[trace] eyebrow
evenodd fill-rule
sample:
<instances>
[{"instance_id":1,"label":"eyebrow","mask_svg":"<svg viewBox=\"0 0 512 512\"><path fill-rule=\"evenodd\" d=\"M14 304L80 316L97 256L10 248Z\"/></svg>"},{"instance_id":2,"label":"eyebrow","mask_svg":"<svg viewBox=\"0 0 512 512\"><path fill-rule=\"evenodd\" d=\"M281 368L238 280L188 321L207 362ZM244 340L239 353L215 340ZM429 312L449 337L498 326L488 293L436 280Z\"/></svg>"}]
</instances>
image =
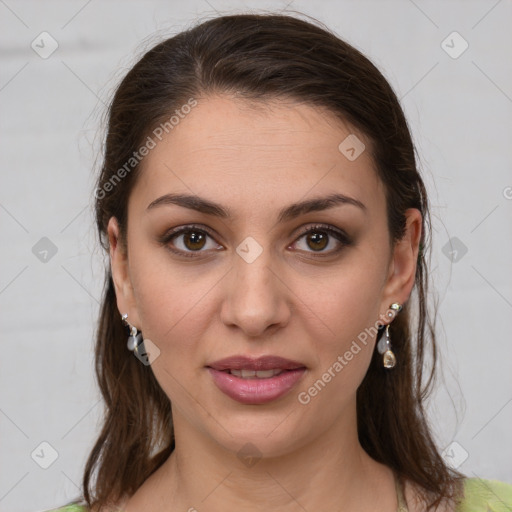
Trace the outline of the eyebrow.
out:
<instances>
[{"instance_id":1,"label":"eyebrow","mask_svg":"<svg viewBox=\"0 0 512 512\"><path fill-rule=\"evenodd\" d=\"M278 218L278 222L284 222L313 211L320 211L342 205L352 205L366 212L366 207L361 201L343 194L335 193L324 197L316 198L292 204L282 209L279 213ZM225 208L219 204L195 195L179 194L166 194L152 201L147 208L147 211L160 206L173 204L200 212L205 214L223 218L231 218L232 214L230 208Z\"/></svg>"}]
</instances>

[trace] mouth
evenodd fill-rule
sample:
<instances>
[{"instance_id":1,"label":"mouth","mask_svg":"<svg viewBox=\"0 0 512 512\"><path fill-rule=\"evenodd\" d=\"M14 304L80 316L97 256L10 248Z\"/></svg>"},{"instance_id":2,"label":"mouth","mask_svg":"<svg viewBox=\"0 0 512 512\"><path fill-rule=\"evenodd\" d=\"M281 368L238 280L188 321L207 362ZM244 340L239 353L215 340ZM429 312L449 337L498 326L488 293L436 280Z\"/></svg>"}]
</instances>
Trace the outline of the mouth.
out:
<instances>
[{"instance_id":1,"label":"mouth","mask_svg":"<svg viewBox=\"0 0 512 512\"><path fill-rule=\"evenodd\" d=\"M243 379L264 379L271 378L280 374L285 371L289 371L291 370L275 369L264 370L260 370L240 369L242 370L234 369L230 369L228 370L224 370L224 372L229 373Z\"/></svg>"},{"instance_id":2,"label":"mouth","mask_svg":"<svg viewBox=\"0 0 512 512\"><path fill-rule=\"evenodd\" d=\"M307 370L306 366L299 362L275 356L265 356L255 359L244 356L233 356L228 358L211 363L206 367L219 390L232 399L242 404L263 404L277 399L288 393L298 382Z\"/></svg>"},{"instance_id":3,"label":"mouth","mask_svg":"<svg viewBox=\"0 0 512 512\"><path fill-rule=\"evenodd\" d=\"M306 367L306 365L296 361L277 356L269 355L253 358L243 355L235 355L211 363L206 366L218 371L243 371L247 377L256 376L257 373L271 371L278 371L293 370ZM262 375L262 378L266 378L268 375ZM251 372L257 372L252 375L248 374Z\"/></svg>"},{"instance_id":4,"label":"mouth","mask_svg":"<svg viewBox=\"0 0 512 512\"><path fill-rule=\"evenodd\" d=\"M269 370L238 370L234 369L224 370L217 370L242 379L270 379L279 375L285 372L291 372L297 370L306 369L303 367L301 368L294 368L294 370L284 370L281 368L277 368Z\"/></svg>"}]
</instances>

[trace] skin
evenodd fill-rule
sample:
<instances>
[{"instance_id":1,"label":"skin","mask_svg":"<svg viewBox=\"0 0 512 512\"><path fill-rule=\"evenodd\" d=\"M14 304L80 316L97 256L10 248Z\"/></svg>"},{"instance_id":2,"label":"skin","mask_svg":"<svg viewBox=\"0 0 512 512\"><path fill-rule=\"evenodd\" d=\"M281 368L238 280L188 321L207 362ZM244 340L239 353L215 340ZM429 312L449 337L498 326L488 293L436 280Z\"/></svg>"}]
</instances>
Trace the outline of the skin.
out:
<instances>
[{"instance_id":1,"label":"skin","mask_svg":"<svg viewBox=\"0 0 512 512\"><path fill-rule=\"evenodd\" d=\"M358 335L384 315L392 302L405 303L413 288L421 229L421 213L415 209L408 210L405 237L393 247L389 239L384 188L377 175L365 136L318 107L289 103L268 103L256 109L242 100L226 96L202 98L197 106L144 158L142 173L129 198L126 252L114 217L108 225L111 261L119 311L161 351L150 367L171 401L177 448L165 463L123 505L123 510L207 510L211 512L230 510L261 511L337 510L364 511L396 511L397 505L392 470L368 457L358 442L356 421L356 392L367 371L376 340L372 336L350 362L305 406L298 402L298 394L312 386L351 345ZM302 362L308 369L298 385L284 397L266 404L243 405L227 397L216 387L204 365L235 354L258 356L272 354ZM365 204L365 210L349 204L304 214L285 222L276 222L279 210L292 203L340 192ZM220 204L232 212L232 218L224 219L171 204L146 209L155 199L172 192L197 195ZM347 246L330 236L325 246L301 234L317 222L345 231L353 241ZM165 245L160 239L169 229L193 223L212 230L202 245L179 235ZM353 132L368 148L352 162L339 151L337 145ZM245 237L255 238L263 252L250 264L235 252ZM236 454L247 442L257 447L262 458L248 468ZM168 250L173 246L196 257L181 257ZM408 487L405 492L411 509L412 491Z\"/></svg>"}]
</instances>

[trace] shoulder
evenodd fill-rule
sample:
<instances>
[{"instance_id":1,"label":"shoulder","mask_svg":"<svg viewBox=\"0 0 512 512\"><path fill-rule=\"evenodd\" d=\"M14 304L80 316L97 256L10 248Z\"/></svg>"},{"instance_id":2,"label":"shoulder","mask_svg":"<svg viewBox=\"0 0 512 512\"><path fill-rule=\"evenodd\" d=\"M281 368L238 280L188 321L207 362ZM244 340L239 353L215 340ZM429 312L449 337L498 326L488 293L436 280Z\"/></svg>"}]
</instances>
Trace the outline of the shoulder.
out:
<instances>
[{"instance_id":1,"label":"shoulder","mask_svg":"<svg viewBox=\"0 0 512 512\"><path fill-rule=\"evenodd\" d=\"M77 504L69 504L64 506L57 509L47 510L41 512L89 512L89 510L86 506Z\"/></svg>"},{"instance_id":2,"label":"shoulder","mask_svg":"<svg viewBox=\"0 0 512 512\"><path fill-rule=\"evenodd\" d=\"M456 512L509 512L512 508L512 485L501 481L478 478L466 478L464 481L464 497L457 507Z\"/></svg>"},{"instance_id":3,"label":"shoulder","mask_svg":"<svg viewBox=\"0 0 512 512\"><path fill-rule=\"evenodd\" d=\"M82 498L75 500L71 501L61 507L49 510L42 510L37 512L98 512L98 507L99 506L93 506L93 508L89 508L85 500ZM128 496L126 496L114 505L105 505L100 508L99 512L121 512L124 508L128 500Z\"/></svg>"}]
</instances>

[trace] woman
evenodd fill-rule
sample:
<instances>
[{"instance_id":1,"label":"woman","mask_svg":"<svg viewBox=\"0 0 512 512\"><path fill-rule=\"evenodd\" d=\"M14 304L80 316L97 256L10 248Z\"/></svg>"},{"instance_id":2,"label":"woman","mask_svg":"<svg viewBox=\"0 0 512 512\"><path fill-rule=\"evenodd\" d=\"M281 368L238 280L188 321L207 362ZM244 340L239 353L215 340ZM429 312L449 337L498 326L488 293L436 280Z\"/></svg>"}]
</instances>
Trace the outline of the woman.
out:
<instances>
[{"instance_id":1,"label":"woman","mask_svg":"<svg viewBox=\"0 0 512 512\"><path fill-rule=\"evenodd\" d=\"M293 17L277 15L235 15L216 18L158 44L139 61L120 84L111 103L103 166L96 191L96 215L100 239L110 256L97 339L96 372L106 405L103 428L87 462L83 482L85 507L71 505L59 510L258 511L280 510L420 511L511 510L512 485L467 477L447 465L433 439L424 410L424 400L433 383L434 369L423 379L424 359L436 356L434 321L427 308L429 211L425 187L416 166L413 143L401 107L388 82L366 57L325 29Z\"/></svg>"}]
</instances>

